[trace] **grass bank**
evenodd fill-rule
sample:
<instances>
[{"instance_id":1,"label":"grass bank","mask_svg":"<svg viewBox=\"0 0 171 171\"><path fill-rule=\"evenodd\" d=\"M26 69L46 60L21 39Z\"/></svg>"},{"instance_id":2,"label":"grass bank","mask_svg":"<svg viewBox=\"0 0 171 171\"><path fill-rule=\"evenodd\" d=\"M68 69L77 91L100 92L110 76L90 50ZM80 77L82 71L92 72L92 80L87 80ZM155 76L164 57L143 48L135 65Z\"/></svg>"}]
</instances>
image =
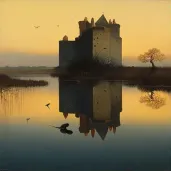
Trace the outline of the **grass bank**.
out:
<instances>
[{"instance_id":1,"label":"grass bank","mask_svg":"<svg viewBox=\"0 0 171 171\"><path fill-rule=\"evenodd\" d=\"M132 83L132 84L136 83L146 85L171 85L171 68L157 68L153 69L149 67L118 67L114 68L114 67L97 68L84 70L74 69L73 70L60 68L56 68L52 74L52 76L57 77L62 77L72 79L96 79L101 80L99 79L108 80L119 80L128 81Z\"/></svg>"},{"instance_id":2,"label":"grass bank","mask_svg":"<svg viewBox=\"0 0 171 171\"><path fill-rule=\"evenodd\" d=\"M37 80L39 81L33 80L28 80L14 79L6 75L2 74L0 74L0 87L30 87L43 86L47 86L48 84L48 82L43 80Z\"/></svg>"}]
</instances>

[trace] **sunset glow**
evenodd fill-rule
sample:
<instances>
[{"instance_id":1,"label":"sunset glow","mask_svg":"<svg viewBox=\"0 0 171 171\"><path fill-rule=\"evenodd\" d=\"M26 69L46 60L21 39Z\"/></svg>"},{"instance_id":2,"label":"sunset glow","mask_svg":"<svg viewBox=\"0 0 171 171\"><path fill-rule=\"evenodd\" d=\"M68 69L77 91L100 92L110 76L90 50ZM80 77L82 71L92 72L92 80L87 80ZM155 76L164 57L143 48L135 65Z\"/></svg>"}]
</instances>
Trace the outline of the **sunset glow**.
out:
<instances>
[{"instance_id":1,"label":"sunset glow","mask_svg":"<svg viewBox=\"0 0 171 171\"><path fill-rule=\"evenodd\" d=\"M150 48L155 47L161 49L161 51L167 55L171 54L170 50L171 44L171 24L170 20L171 16L171 1L163 1L155 0L151 1L143 0L119 0L121 1L115 0L114 1L108 0L96 0L92 1L88 0L84 1L72 0L73 1L65 0L61 1L47 0L0 0L0 52L17 52L43 54L54 54L58 55L58 41L61 40L64 35L68 35L69 39L73 40L77 37L79 32L78 25L78 20L83 20L85 16L90 20L94 16L95 21L104 13L107 19L115 19L121 26L121 36L123 39L123 56L129 56L134 57ZM36 29L33 27L40 24L40 28Z\"/></svg>"}]
</instances>

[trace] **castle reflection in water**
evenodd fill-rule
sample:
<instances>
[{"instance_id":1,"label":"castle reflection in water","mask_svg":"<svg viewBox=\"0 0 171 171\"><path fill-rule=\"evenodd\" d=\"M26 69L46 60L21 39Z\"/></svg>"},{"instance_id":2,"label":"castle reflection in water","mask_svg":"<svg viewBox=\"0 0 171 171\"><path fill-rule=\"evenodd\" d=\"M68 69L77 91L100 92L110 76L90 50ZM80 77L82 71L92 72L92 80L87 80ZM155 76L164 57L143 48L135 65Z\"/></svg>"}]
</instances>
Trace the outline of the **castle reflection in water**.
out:
<instances>
[{"instance_id":1,"label":"castle reflection in water","mask_svg":"<svg viewBox=\"0 0 171 171\"><path fill-rule=\"evenodd\" d=\"M67 118L68 114L75 114L75 118L76 117L80 119L80 125L79 129L80 133L84 133L87 137L90 132L93 138L97 132L103 141L104 140L108 132L113 130L114 134L116 131L116 127L120 126L120 112L122 112L122 83L118 82L111 82L105 81L96 83L91 83L89 82L85 83L73 81L66 81L59 78L59 111L63 113L64 117Z\"/></svg>"}]
</instances>

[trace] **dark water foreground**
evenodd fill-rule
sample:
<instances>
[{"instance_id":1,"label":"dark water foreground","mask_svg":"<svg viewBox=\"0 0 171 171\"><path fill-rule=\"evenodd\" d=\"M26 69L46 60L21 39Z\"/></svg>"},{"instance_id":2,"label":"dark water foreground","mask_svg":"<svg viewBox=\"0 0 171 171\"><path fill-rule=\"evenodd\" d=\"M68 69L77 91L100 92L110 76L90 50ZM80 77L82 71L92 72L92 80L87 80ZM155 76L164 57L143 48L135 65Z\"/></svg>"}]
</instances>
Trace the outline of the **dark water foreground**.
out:
<instances>
[{"instance_id":1,"label":"dark water foreground","mask_svg":"<svg viewBox=\"0 0 171 171\"><path fill-rule=\"evenodd\" d=\"M171 171L171 116L170 112L171 100L171 95L169 91L159 90L155 87L150 86L150 90L146 89L147 86L143 86L143 91L135 85L124 85L121 81L93 80L87 80L83 79L77 80L73 80L60 78L44 77L44 80L49 82L48 86L30 89L28 88L15 88L10 91L0 92L0 151L0 168L15 171L45 171L49 170L54 171L66 171L70 170L77 171L164 171ZM59 126L65 123L69 123L68 129L73 131L73 135L69 135L48 125ZM50 109L44 105L49 102L51 103ZM31 118L27 123L26 118Z\"/></svg>"}]
</instances>

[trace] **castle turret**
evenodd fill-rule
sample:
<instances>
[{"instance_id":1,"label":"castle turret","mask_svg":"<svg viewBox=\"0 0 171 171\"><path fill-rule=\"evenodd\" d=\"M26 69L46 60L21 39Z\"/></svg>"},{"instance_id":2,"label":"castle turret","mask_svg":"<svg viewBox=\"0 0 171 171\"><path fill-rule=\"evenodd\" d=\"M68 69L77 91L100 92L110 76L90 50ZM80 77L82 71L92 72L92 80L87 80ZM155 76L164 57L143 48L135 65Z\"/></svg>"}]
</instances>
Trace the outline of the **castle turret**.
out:
<instances>
[{"instance_id":1,"label":"castle turret","mask_svg":"<svg viewBox=\"0 0 171 171\"><path fill-rule=\"evenodd\" d=\"M109 24L112 24L111 18L109 21Z\"/></svg>"},{"instance_id":2,"label":"castle turret","mask_svg":"<svg viewBox=\"0 0 171 171\"><path fill-rule=\"evenodd\" d=\"M68 36L65 35L63 38L63 41L68 41Z\"/></svg>"},{"instance_id":3,"label":"castle turret","mask_svg":"<svg viewBox=\"0 0 171 171\"><path fill-rule=\"evenodd\" d=\"M94 27L95 26L94 19L93 17L91 20L91 27Z\"/></svg>"},{"instance_id":4,"label":"castle turret","mask_svg":"<svg viewBox=\"0 0 171 171\"><path fill-rule=\"evenodd\" d=\"M85 16L84 21L88 21L88 18L86 17Z\"/></svg>"},{"instance_id":5,"label":"castle turret","mask_svg":"<svg viewBox=\"0 0 171 171\"><path fill-rule=\"evenodd\" d=\"M113 126L113 133L116 133L116 127Z\"/></svg>"},{"instance_id":6,"label":"castle turret","mask_svg":"<svg viewBox=\"0 0 171 171\"><path fill-rule=\"evenodd\" d=\"M68 117L68 113L63 113L64 118L66 119Z\"/></svg>"},{"instance_id":7,"label":"castle turret","mask_svg":"<svg viewBox=\"0 0 171 171\"><path fill-rule=\"evenodd\" d=\"M112 130L112 126L109 126L108 128L111 132Z\"/></svg>"}]
</instances>

